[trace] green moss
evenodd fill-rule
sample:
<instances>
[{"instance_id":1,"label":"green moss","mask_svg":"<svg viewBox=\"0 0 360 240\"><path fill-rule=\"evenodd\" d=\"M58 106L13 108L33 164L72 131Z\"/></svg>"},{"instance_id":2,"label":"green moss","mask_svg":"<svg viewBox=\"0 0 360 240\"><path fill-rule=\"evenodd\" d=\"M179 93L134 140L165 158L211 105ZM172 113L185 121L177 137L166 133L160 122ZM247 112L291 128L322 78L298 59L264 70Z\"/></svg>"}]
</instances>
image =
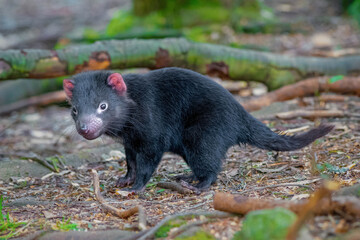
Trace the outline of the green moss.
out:
<instances>
[{"instance_id":1,"label":"green moss","mask_svg":"<svg viewBox=\"0 0 360 240\"><path fill-rule=\"evenodd\" d=\"M276 208L272 209L267 209L263 210L253 211L246 215L246 217L243 223L242 230L238 232L234 235L233 240L260 240L264 239L271 240L280 240L285 239L288 229L295 221L297 217L294 213L286 209L282 208Z\"/></svg>"},{"instance_id":2,"label":"green moss","mask_svg":"<svg viewBox=\"0 0 360 240\"><path fill-rule=\"evenodd\" d=\"M155 232L155 237L158 238L163 238L168 236L168 232L173 228L177 228L186 223L187 222L181 219L176 219L172 221L170 221L158 229L156 233Z\"/></svg>"},{"instance_id":3,"label":"green moss","mask_svg":"<svg viewBox=\"0 0 360 240\"><path fill-rule=\"evenodd\" d=\"M62 221L57 221L56 225L53 228L53 230L62 231L64 232L72 230L79 230L77 224L75 223L71 223L71 218L69 217L66 221L64 217L63 217Z\"/></svg>"},{"instance_id":4,"label":"green moss","mask_svg":"<svg viewBox=\"0 0 360 240\"><path fill-rule=\"evenodd\" d=\"M209 233L202 230L198 231L193 235L191 236L180 236L174 239L178 240L215 240L216 238L212 235Z\"/></svg>"}]
</instances>

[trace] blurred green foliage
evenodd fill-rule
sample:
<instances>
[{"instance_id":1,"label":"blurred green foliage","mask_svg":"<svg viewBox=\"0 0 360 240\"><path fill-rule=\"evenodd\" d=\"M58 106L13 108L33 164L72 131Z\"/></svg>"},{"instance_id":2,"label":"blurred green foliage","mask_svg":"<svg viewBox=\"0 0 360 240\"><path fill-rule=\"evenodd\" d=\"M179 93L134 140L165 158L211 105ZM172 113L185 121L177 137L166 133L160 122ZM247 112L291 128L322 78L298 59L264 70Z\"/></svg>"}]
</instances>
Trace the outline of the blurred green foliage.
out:
<instances>
[{"instance_id":1,"label":"blurred green foliage","mask_svg":"<svg viewBox=\"0 0 360 240\"><path fill-rule=\"evenodd\" d=\"M79 39L69 38L69 41L59 42L56 46L57 49L61 48L70 43L79 42L83 43L86 42L90 43L99 40L115 39L138 38L156 38L185 36L187 39L199 42L210 42L224 44L233 44L233 40L229 38L229 32L248 32L252 33L265 32L271 32L274 28L274 24L276 20L272 10L263 4L263 0L174 0L170 1L166 0L133 0L133 8L129 10L121 9L115 12L106 28L102 33L89 28L83 30L82 37ZM239 46L235 44L232 46Z\"/></svg>"},{"instance_id":2,"label":"blurred green foliage","mask_svg":"<svg viewBox=\"0 0 360 240\"><path fill-rule=\"evenodd\" d=\"M343 1L343 4L345 8L347 13L358 22L359 25L360 23L360 0L353 0L349 1L349 0L346 1L347 0Z\"/></svg>"},{"instance_id":3,"label":"blurred green foliage","mask_svg":"<svg viewBox=\"0 0 360 240\"><path fill-rule=\"evenodd\" d=\"M258 27L275 21L274 15L271 9L265 6L263 2L259 0L235 0L229 1L211 0L207 1L203 0L186 0L182 1L178 0L171 1L161 0L150 1L138 0L134 0L134 7L132 11L119 10L112 19L107 28L106 33L113 36L123 32L137 29L152 30L158 30L171 28L180 29L188 39L201 42L207 42L211 40L210 33L221 31L221 27L228 26L237 32L250 31L256 32L266 30L264 27ZM256 26L253 30L251 26Z\"/></svg>"}]
</instances>

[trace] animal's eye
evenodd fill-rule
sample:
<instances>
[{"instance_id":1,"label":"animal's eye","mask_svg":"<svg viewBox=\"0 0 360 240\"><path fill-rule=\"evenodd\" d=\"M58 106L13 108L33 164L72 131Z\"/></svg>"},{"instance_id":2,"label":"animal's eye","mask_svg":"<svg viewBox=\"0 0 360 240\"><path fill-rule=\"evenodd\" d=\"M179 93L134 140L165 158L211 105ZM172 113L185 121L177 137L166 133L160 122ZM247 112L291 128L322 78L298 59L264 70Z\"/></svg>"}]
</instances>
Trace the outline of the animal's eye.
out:
<instances>
[{"instance_id":1,"label":"animal's eye","mask_svg":"<svg viewBox=\"0 0 360 240\"><path fill-rule=\"evenodd\" d=\"M77 112L77 109L74 107L72 107L72 111L76 116Z\"/></svg>"},{"instance_id":2,"label":"animal's eye","mask_svg":"<svg viewBox=\"0 0 360 240\"><path fill-rule=\"evenodd\" d=\"M100 103L99 108L101 111L105 111L108 107L108 104L104 102L102 103Z\"/></svg>"}]
</instances>

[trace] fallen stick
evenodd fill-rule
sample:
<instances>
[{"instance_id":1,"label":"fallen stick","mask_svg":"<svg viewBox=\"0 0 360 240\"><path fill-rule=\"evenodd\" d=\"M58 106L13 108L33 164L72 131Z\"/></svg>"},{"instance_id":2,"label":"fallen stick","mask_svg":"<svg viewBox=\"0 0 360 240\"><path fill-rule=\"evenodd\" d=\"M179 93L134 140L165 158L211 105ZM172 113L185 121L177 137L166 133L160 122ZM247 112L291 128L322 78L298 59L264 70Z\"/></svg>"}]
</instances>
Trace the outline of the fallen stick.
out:
<instances>
[{"instance_id":1,"label":"fallen stick","mask_svg":"<svg viewBox=\"0 0 360 240\"><path fill-rule=\"evenodd\" d=\"M239 194L243 194L248 192L253 191L261 190L269 188L284 187L293 187L291 186L299 187L303 187L310 188L312 187L305 185L308 184L313 183L322 180L321 178L316 178L316 179L300 181L298 182L280 183L281 184L270 185L257 187L250 189L249 189L239 192Z\"/></svg>"},{"instance_id":2,"label":"fallen stick","mask_svg":"<svg viewBox=\"0 0 360 240\"><path fill-rule=\"evenodd\" d=\"M312 95L316 93L325 92L330 92L344 94L352 94L360 96L360 78L354 77L346 77L333 83L329 81L330 77L316 77L303 80L294 84L288 85L283 87L279 89L268 93L260 97L247 102L243 103L244 108L248 111L255 111L260 109L263 107L268 106L274 102L280 101L284 101L296 98L301 97Z\"/></svg>"},{"instance_id":3,"label":"fallen stick","mask_svg":"<svg viewBox=\"0 0 360 240\"><path fill-rule=\"evenodd\" d=\"M298 234L298 233L305 222L310 217L317 207L321 204L321 200L327 198L328 200L330 196L333 191L338 189L339 187L338 183L332 182L325 182L325 184L320 187L310 198L304 206L304 207L302 211L298 213L298 217L296 220L289 229L286 238L288 240L295 240Z\"/></svg>"},{"instance_id":4,"label":"fallen stick","mask_svg":"<svg viewBox=\"0 0 360 240\"><path fill-rule=\"evenodd\" d=\"M144 208L142 206L138 206L138 214L139 222L138 226L139 230L144 231L142 230L146 230L147 222L146 214Z\"/></svg>"},{"instance_id":5,"label":"fallen stick","mask_svg":"<svg viewBox=\"0 0 360 240\"><path fill-rule=\"evenodd\" d=\"M18 152L0 152L1 155L3 155L11 157L16 157L24 159L29 159L36 162L49 169L50 171L58 173L59 171L46 160L41 158L41 157L34 153L30 153Z\"/></svg>"},{"instance_id":6,"label":"fallen stick","mask_svg":"<svg viewBox=\"0 0 360 240\"><path fill-rule=\"evenodd\" d=\"M339 95L331 95L325 94L318 97L318 98L319 101L324 102L343 102L349 99L348 98L347 96Z\"/></svg>"},{"instance_id":7,"label":"fallen stick","mask_svg":"<svg viewBox=\"0 0 360 240\"><path fill-rule=\"evenodd\" d=\"M106 203L105 199L102 196L100 192L99 181L99 177L96 170L92 169L91 172L93 179L94 190L95 196L97 200L101 205L104 210L112 214L121 218L127 218L139 212L139 206L136 206L127 210L122 211Z\"/></svg>"},{"instance_id":8,"label":"fallen stick","mask_svg":"<svg viewBox=\"0 0 360 240\"><path fill-rule=\"evenodd\" d=\"M8 114L9 113L13 111L19 110L30 106L43 106L64 101L66 100L66 96L63 90L60 91L52 92L48 93L38 96L36 96L25 99L0 107L0 115Z\"/></svg>"},{"instance_id":9,"label":"fallen stick","mask_svg":"<svg viewBox=\"0 0 360 240\"><path fill-rule=\"evenodd\" d=\"M172 190L177 192L181 194L190 194L194 192L189 189L185 188L179 184L174 182L159 182L157 185L158 187Z\"/></svg>"},{"instance_id":10,"label":"fallen stick","mask_svg":"<svg viewBox=\"0 0 360 240\"><path fill-rule=\"evenodd\" d=\"M344 111L336 110L294 110L296 111L291 111L279 113L278 112L275 116L280 119L285 120L293 119L296 118L300 117L308 119L322 118L337 117L344 117L349 115L343 112Z\"/></svg>"}]
</instances>

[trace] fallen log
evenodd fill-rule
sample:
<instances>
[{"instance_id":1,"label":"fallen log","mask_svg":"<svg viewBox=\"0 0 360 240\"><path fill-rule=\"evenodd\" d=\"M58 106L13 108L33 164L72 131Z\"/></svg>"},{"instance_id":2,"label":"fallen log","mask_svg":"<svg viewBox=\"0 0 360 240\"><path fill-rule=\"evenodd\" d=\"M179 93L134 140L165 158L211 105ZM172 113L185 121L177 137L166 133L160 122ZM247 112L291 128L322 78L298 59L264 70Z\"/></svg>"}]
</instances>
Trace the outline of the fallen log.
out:
<instances>
[{"instance_id":1,"label":"fallen log","mask_svg":"<svg viewBox=\"0 0 360 240\"><path fill-rule=\"evenodd\" d=\"M268 93L260 97L254 99L243 104L244 108L248 111L255 111L267 106L268 106L274 102L290 100L295 98L308 96L312 96L316 93L326 92L330 92L344 94L352 94L360 96L360 78L354 77L346 77L333 83L329 81L330 77L324 77L319 77L311 78L289 85Z\"/></svg>"},{"instance_id":2,"label":"fallen log","mask_svg":"<svg viewBox=\"0 0 360 240\"><path fill-rule=\"evenodd\" d=\"M204 74L214 75L230 79L262 82L272 90L301 80L312 76L335 75L347 75L360 72L360 56L353 56L337 58L293 57L276 54L235 48L212 44L192 42L182 38L167 38L169 39L145 40L138 39L124 40L100 41L93 44L80 46L72 46L57 50L24 49L20 50L6 50L0 51L0 80L23 78L46 78L70 75L87 70L112 69L120 69L142 67L153 69L168 67L182 67L191 69Z\"/></svg>"}]
</instances>

